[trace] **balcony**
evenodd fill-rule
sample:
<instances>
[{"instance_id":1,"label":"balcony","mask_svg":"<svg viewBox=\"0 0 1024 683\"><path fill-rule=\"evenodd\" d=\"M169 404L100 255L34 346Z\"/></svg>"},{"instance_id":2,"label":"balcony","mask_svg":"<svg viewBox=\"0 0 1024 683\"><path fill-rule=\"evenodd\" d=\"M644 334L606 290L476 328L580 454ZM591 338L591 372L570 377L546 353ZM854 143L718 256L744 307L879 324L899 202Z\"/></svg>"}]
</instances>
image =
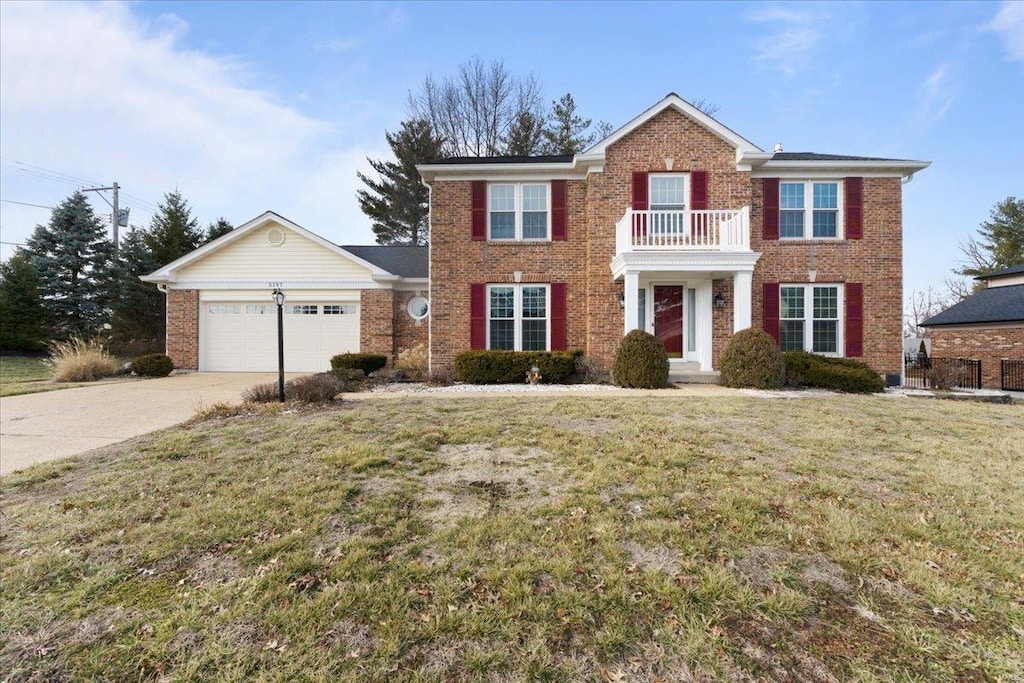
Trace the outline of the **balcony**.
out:
<instances>
[{"instance_id":1,"label":"balcony","mask_svg":"<svg viewBox=\"0 0 1024 683\"><path fill-rule=\"evenodd\" d=\"M616 225L616 254L632 252L750 252L750 215L749 206L738 210L628 210Z\"/></svg>"}]
</instances>

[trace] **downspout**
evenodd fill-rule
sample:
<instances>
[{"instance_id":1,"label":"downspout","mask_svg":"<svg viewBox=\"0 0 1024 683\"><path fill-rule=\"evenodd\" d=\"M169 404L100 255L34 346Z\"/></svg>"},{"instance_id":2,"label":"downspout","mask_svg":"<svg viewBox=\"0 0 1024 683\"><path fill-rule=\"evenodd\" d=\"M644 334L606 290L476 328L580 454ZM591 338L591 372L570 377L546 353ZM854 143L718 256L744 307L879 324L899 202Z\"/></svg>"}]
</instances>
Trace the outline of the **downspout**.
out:
<instances>
[{"instance_id":1,"label":"downspout","mask_svg":"<svg viewBox=\"0 0 1024 683\"><path fill-rule=\"evenodd\" d=\"M421 181L428 189L428 296L428 314L427 318L428 332L428 379L433 374L432 359L432 330L433 308L434 303L433 296L432 260L430 257L430 252L432 241L432 185L421 177Z\"/></svg>"}]
</instances>

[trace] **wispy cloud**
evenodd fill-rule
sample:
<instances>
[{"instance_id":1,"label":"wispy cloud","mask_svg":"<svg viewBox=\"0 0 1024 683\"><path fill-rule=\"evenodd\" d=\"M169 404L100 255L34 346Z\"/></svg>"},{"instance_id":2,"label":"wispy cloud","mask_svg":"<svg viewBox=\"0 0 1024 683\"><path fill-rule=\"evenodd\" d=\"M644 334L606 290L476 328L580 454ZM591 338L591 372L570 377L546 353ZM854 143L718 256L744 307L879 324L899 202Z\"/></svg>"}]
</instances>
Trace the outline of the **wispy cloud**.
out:
<instances>
[{"instance_id":1,"label":"wispy cloud","mask_svg":"<svg viewBox=\"0 0 1024 683\"><path fill-rule=\"evenodd\" d=\"M1007 59L1014 61L1024 61L1024 3L1017 0L1008 0L1003 2L997 14L989 23L986 28L991 31L998 33L1002 38L1007 54Z\"/></svg>"},{"instance_id":2,"label":"wispy cloud","mask_svg":"<svg viewBox=\"0 0 1024 683\"><path fill-rule=\"evenodd\" d=\"M920 87L921 101L921 115L923 120L927 122L935 122L943 118L952 106L955 100L955 87L949 63L939 66L926 78Z\"/></svg>"},{"instance_id":3,"label":"wispy cloud","mask_svg":"<svg viewBox=\"0 0 1024 683\"><path fill-rule=\"evenodd\" d=\"M767 26L767 35L758 40L755 60L761 68L779 71L789 78L794 77L809 61L814 50L821 42L824 36L820 20L820 10L812 5L798 6L767 5L748 15L749 21Z\"/></svg>"},{"instance_id":4,"label":"wispy cloud","mask_svg":"<svg viewBox=\"0 0 1024 683\"><path fill-rule=\"evenodd\" d=\"M341 37L318 42L313 45L313 49L318 52L344 53L354 51L365 45L364 41L354 38L339 38Z\"/></svg>"}]
</instances>

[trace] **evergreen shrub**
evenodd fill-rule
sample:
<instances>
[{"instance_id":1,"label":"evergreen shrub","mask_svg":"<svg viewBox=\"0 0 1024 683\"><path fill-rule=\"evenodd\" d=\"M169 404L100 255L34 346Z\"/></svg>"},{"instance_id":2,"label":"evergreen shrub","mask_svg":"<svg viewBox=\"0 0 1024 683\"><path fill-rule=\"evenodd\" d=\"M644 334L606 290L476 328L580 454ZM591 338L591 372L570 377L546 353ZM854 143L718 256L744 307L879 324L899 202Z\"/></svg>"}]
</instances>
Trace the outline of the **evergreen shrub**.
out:
<instances>
[{"instance_id":1,"label":"evergreen shrub","mask_svg":"<svg viewBox=\"0 0 1024 683\"><path fill-rule=\"evenodd\" d=\"M612 381L619 386L631 388L646 388L650 389L663 388L668 385L669 365L667 354L663 343L657 337L641 330L632 330L620 342L612 367Z\"/></svg>"},{"instance_id":2,"label":"evergreen shrub","mask_svg":"<svg viewBox=\"0 0 1024 683\"><path fill-rule=\"evenodd\" d=\"M785 379L785 368L782 353L772 337L761 329L747 328L734 334L727 345L720 364L720 383L728 387L765 389L778 389L783 386Z\"/></svg>"}]
</instances>

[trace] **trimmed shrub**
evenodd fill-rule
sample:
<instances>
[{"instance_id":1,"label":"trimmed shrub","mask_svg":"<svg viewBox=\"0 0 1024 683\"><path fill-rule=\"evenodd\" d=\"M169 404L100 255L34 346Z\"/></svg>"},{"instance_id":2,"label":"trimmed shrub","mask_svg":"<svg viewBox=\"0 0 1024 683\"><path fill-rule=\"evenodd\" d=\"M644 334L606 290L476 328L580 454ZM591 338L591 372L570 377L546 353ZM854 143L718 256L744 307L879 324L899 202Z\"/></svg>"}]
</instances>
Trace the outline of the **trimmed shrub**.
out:
<instances>
[{"instance_id":1,"label":"trimmed shrub","mask_svg":"<svg viewBox=\"0 0 1024 683\"><path fill-rule=\"evenodd\" d=\"M342 381L331 372L324 372L311 375L301 376L285 383L285 394L287 399L307 403L323 403L331 401L343 390Z\"/></svg>"},{"instance_id":2,"label":"trimmed shrub","mask_svg":"<svg viewBox=\"0 0 1024 683\"><path fill-rule=\"evenodd\" d=\"M782 352L771 336L762 330L754 328L747 328L734 334L727 345L720 364L720 378L723 385L737 388L778 389L783 386L786 376Z\"/></svg>"},{"instance_id":3,"label":"trimmed shrub","mask_svg":"<svg viewBox=\"0 0 1024 683\"><path fill-rule=\"evenodd\" d=\"M356 369L361 370L367 375L380 369L385 367L387 363L387 357L381 354L361 353L346 353L336 355L331 358L331 364L332 370L345 369Z\"/></svg>"},{"instance_id":4,"label":"trimmed shrub","mask_svg":"<svg viewBox=\"0 0 1024 683\"><path fill-rule=\"evenodd\" d=\"M657 337L641 330L632 330L620 342L612 367L612 380L619 386L631 388L665 388L668 384L669 364L664 345Z\"/></svg>"},{"instance_id":5,"label":"trimmed shrub","mask_svg":"<svg viewBox=\"0 0 1024 683\"><path fill-rule=\"evenodd\" d=\"M521 352L492 350L464 352L455 357L453 368L455 379L472 384L499 384L524 382L532 367L538 367L545 383L562 383L574 372L576 359L582 353L578 351L566 352Z\"/></svg>"},{"instance_id":6,"label":"trimmed shrub","mask_svg":"<svg viewBox=\"0 0 1024 683\"><path fill-rule=\"evenodd\" d=\"M58 382L76 382L93 381L116 374L120 368L118 364L98 340L85 340L77 337L73 337L67 341L50 343L49 348L54 371L54 380Z\"/></svg>"},{"instance_id":7,"label":"trimmed shrub","mask_svg":"<svg viewBox=\"0 0 1024 683\"><path fill-rule=\"evenodd\" d=\"M131 367L132 371L139 376L152 377L166 377L173 371L174 367L173 361L166 354L148 354L137 358L132 362Z\"/></svg>"},{"instance_id":8,"label":"trimmed shrub","mask_svg":"<svg viewBox=\"0 0 1024 683\"><path fill-rule=\"evenodd\" d=\"M415 380L422 380L426 377L428 370L428 354L425 342L411 348L400 350L397 356L394 366L396 370L401 372L404 378Z\"/></svg>"},{"instance_id":9,"label":"trimmed shrub","mask_svg":"<svg viewBox=\"0 0 1024 683\"><path fill-rule=\"evenodd\" d=\"M828 357L802 351L791 351L784 354L786 381L788 385L820 388L849 393L876 393L884 390L884 380L878 373L865 363L852 359Z\"/></svg>"}]
</instances>

